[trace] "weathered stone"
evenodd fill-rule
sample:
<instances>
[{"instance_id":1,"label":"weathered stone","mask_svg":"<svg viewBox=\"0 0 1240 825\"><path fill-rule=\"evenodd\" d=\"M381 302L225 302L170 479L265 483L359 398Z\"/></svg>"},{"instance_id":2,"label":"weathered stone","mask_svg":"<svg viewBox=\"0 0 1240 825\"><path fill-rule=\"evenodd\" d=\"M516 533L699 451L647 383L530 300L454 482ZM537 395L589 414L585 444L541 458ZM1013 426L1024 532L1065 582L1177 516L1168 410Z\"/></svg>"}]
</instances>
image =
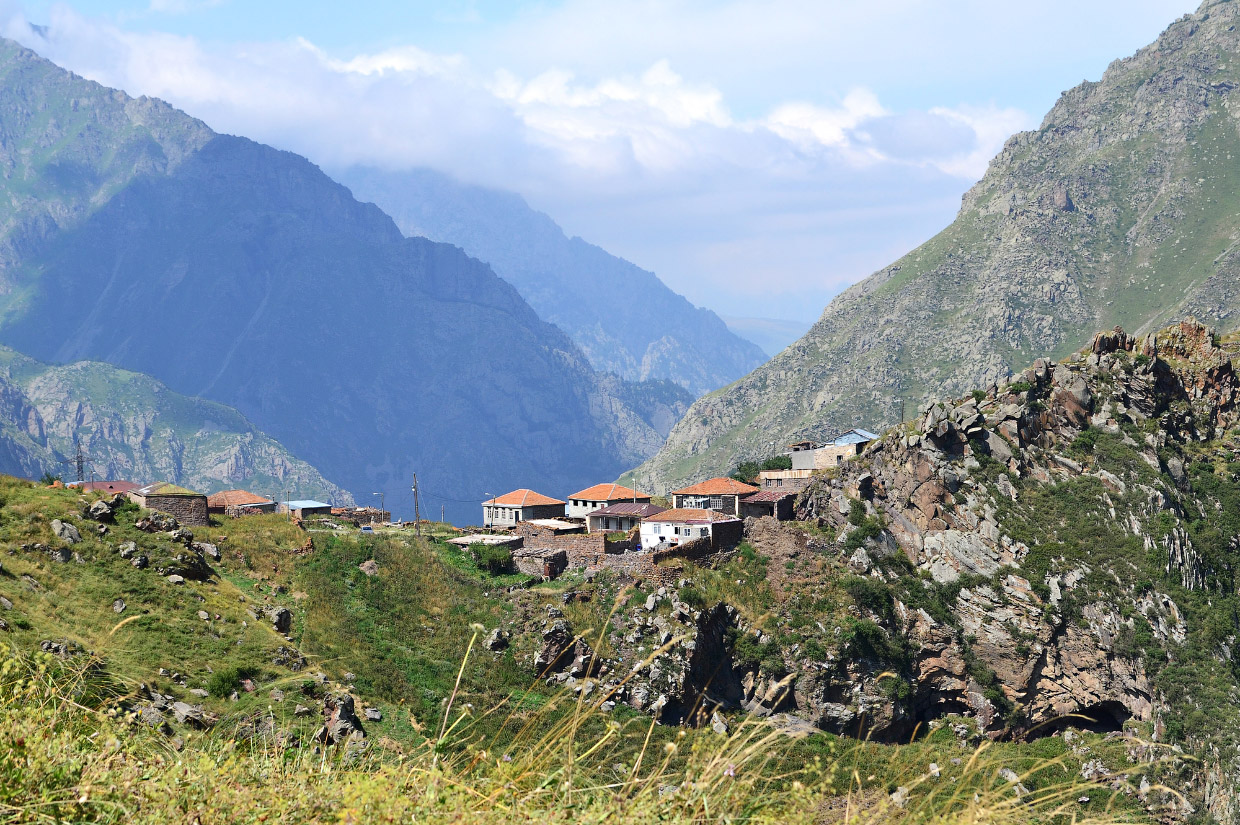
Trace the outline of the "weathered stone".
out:
<instances>
[{"instance_id":1,"label":"weathered stone","mask_svg":"<svg viewBox=\"0 0 1240 825\"><path fill-rule=\"evenodd\" d=\"M378 563L373 558L364 562L359 565L359 570L367 576L372 577L378 575L379 571Z\"/></svg>"},{"instance_id":2,"label":"weathered stone","mask_svg":"<svg viewBox=\"0 0 1240 825\"><path fill-rule=\"evenodd\" d=\"M53 519L50 525L52 531L57 537L71 545L79 543L82 541L81 535L76 527L58 519Z\"/></svg>"},{"instance_id":3,"label":"weathered stone","mask_svg":"<svg viewBox=\"0 0 1240 825\"><path fill-rule=\"evenodd\" d=\"M293 615L291 611L283 607L274 606L265 608L264 613L267 619L271 622L273 629L282 634L288 634L291 630Z\"/></svg>"},{"instance_id":4,"label":"weathered stone","mask_svg":"<svg viewBox=\"0 0 1240 825\"><path fill-rule=\"evenodd\" d=\"M360 720L355 713L355 700L349 693L341 691L327 694L324 698L324 725L314 737L323 744L339 744L354 739L364 738L366 734Z\"/></svg>"}]
</instances>

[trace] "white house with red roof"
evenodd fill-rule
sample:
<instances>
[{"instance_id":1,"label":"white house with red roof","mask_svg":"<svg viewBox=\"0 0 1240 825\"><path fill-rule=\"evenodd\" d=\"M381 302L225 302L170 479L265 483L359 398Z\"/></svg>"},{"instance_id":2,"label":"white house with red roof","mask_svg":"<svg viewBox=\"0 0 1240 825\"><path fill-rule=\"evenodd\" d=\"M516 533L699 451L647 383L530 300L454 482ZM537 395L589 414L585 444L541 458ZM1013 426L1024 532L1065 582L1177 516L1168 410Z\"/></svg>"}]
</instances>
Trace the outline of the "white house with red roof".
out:
<instances>
[{"instance_id":1,"label":"white house with red roof","mask_svg":"<svg viewBox=\"0 0 1240 825\"><path fill-rule=\"evenodd\" d=\"M617 503L625 502L643 504L650 503L651 495L614 483L602 483L571 494L568 503L568 517L585 519L590 513Z\"/></svg>"},{"instance_id":2,"label":"white house with red roof","mask_svg":"<svg viewBox=\"0 0 1240 825\"><path fill-rule=\"evenodd\" d=\"M726 533L727 539L725 543L731 545L740 540L742 523L738 518L711 510L696 508L675 508L647 517L642 521L640 531L642 549L650 550L659 545L676 545L705 538L716 538L716 532Z\"/></svg>"},{"instance_id":3,"label":"white house with red roof","mask_svg":"<svg viewBox=\"0 0 1240 825\"><path fill-rule=\"evenodd\" d=\"M565 514L565 502L549 497L528 489L519 489L483 502L484 525L491 527L513 527L519 523L536 519L551 519L562 518Z\"/></svg>"}]
</instances>

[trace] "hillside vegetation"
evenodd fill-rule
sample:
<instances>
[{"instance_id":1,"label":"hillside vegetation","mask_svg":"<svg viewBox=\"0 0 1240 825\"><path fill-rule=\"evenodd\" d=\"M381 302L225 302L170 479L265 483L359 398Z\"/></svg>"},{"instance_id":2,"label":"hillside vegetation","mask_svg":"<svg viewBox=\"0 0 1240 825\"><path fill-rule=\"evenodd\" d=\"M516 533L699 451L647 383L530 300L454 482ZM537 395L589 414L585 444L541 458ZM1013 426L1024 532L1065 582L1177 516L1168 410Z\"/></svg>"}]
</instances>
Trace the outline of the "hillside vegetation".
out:
<instances>
[{"instance_id":1,"label":"hillside vegetation","mask_svg":"<svg viewBox=\"0 0 1240 825\"><path fill-rule=\"evenodd\" d=\"M661 725L604 692L535 680L538 639L521 631L550 601L588 634L616 608L646 597L605 577L588 584L576 576L545 585L482 572L465 551L396 531L369 537L328 529L308 533L278 516L253 516L186 532L121 502L101 524L81 514L93 498L0 478L0 807L4 821L380 821L752 821L756 822L1021 821L1062 812L1082 822L1145 821L1132 781L1080 777L1088 758L1119 759L1131 744L1085 733L1080 753L1059 741L982 745L945 725L909 747L866 744L731 714L723 731ZM583 591L594 598L565 602L562 593ZM508 646L492 642L495 628L506 629Z\"/></svg>"},{"instance_id":2,"label":"hillside vegetation","mask_svg":"<svg viewBox=\"0 0 1240 825\"><path fill-rule=\"evenodd\" d=\"M660 491L724 472L744 459L762 459L776 445L860 426L876 431L897 422L901 410L1004 380L1040 356L1064 357L1086 344L1095 330L1119 325L1145 333L1188 313L1228 331L1240 323L1236 245L1240 232L1236 158L1240 158L1240 131L1233 113L1240 102L1240 6L1231 0L1206 0L1198 11L1173 23L1153 44L1111 65L1099 82L1086 82L1064 93L1037 130L1012 136L985 175L965 196L957 219L937 237L833 299L809 334L737 383L699 400L677 426L658 456L637 471Z\"/></svg>"}]
</instances>

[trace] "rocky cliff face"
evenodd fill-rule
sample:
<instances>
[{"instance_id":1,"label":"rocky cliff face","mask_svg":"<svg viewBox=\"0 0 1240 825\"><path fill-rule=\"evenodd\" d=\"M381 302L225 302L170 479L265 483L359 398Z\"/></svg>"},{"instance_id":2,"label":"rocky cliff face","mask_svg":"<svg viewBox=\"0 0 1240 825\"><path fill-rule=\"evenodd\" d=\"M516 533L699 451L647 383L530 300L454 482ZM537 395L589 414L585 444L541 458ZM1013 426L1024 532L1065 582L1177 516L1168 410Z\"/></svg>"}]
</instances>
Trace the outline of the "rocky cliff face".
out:
<instances>
[{"instance_id":1,"label":"rocky cliff face","mask_svg":"<svg viewBox=\"0 0 1240 825\"><path fill-rule=\"evenodd\" d=\"M1173 23L1153 44L1110 66L1102 79L1065 92L1038 130L1013 136L965 198L953 225L913 252L837 297L808 335L733 386L701 399L672 433L665 448L640 472L669 487L726 471L741 460L766 457L772 440L779 444L859 425L877 431L899 419L902 398L911 406L1004 379L1040 355L1065 356L1086 343L1095 329L1117 325L1145 332L1188 313L1228 330L1238 323L1240 271L1234 243L1240 235L1240 173L1233 157L1240 155L1240 134L1234 114L1240 104L1240 12L1235 3L1207 1L1200 10Z\"/></svg>"},{"instance_id":2,"label":"rocky cliff face","mask_svg":"<svg viewBox=\"0 0 1240 825\"><path fill-rule=\"evenodd\" d=\"M562 328L585 353L596 370L614 373L629 381L669 380L688 390L695 397L732 382L766 360L759 346L732 333L715 313L694 306L663 284L656 276L579 238L568 238L549 216L535 211L515 194L464 185L432 170L421 169L398 173L355 167L338 176L361 199L374 202L391 215L403 232L457 245L473 256L490 264L501 277L513 284L542 318Z\"/></svg>"},{"instance_id":3,"label":"rocky cliff face","mask_svg":"<svg viewBox=\"0 0 1240 825\"><path fill-rule=\"evenodd\" d=\"M920 410L917 419L895 428L854 461L819 475L797 500L798 522L749 521L742 557L717 571L695 571L675 589L613 618L614 672L627 674L645 658L657 665L630 678L618 697L670 720L684 717L686 707L738 709L843 734L900 742L925 725L949 724L993 738L1033 738L1071 728L1136 733L1201 754L1209 770L1175 780L1193 788L1193 802L1226 822L1240 810L1233 794L1206 793L1207 774L1236 774L1240 719L1232 698L1240 689L1233 651L1240 629L1234 608L1240 555L1240 383L1231 359L1240 347L1193 320L1135 337L1118 330L1097 335L1087 349L1060 363L1041 358L1012 379ZM704 591L724 593L726 605L690 607Z\"/></svg>"},{"instance_id":4,"label":"rocky cliff face","mask_svg":"<svg viewBox=\"0 0 1240 825\"><path fill-rule=\"evenodd\" d=\"M303 158L238 138L215 135L200 123L162 104L137 100L69 74L10 42L0 43L0 121L13 199L10 254L0 261L3 312L0 340L45 362L102 361L152 376L177 392L228 404L350 491L383 491L398 514L412 510L409 482L416 471L425 491L461 520L478 518L475 504L486 492L529 486L557 494L604 480L651 455L662 439L657 427L628 405L561 331L540 320L512 287L457 248L403 235L376 206L361 203Z\"/></svg>"},{"instance_id":5,"label":"rocky cliff face","mask_svg":"<svg viewBox=\"0 0 1240 825\"><path fill-rule=\"evenodd\" d=\"M69 478L72 474L64 457L74 455L79 444L89 461L88 472L95 478L142 481L165 480L207 493L239 487L279 498L286 489L301 498L314 498L344 505L353 503L353 496L257 429L240 414L223 405L174 393L154 379L97 362L81 362L54 367L1 348L0 357L10 396L21 403L8 418L12 426L21 426L55 455L42 461L37 472L25 471L21 463L0 463L5 472L36 477L45 469Z\"/></svg>"}]
</instances>

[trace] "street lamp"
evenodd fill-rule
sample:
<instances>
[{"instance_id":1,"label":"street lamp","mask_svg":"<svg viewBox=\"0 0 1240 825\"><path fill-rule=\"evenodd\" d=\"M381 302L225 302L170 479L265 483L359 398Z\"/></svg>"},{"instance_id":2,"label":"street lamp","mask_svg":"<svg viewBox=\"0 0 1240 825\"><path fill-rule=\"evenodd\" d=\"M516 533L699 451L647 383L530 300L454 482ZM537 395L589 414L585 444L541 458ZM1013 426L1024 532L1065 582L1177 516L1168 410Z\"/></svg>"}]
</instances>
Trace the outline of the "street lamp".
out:
<instances>
[{"instance_id":1,"label":"street lamp","mask_svg":"<svg viewBox=\"0 0 1240 825\"><path fill-rule=\"evenodd\" d=\"M385 494L382 492L372 492L372 496L380 496L380 511L384 511L384 500Z\"/></svg>"}]
</instances>

